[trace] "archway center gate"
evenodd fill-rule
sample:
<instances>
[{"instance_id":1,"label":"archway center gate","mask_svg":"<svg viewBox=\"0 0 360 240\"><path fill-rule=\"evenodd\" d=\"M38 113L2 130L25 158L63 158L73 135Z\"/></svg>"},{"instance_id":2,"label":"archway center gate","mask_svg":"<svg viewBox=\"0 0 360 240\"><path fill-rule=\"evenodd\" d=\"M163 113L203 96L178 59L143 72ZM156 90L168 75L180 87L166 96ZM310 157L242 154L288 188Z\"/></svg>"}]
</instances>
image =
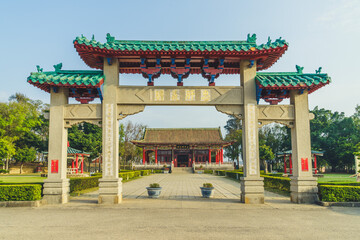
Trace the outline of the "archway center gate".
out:
<instances>
[{"instance_id":1,"label":"archway center gate","mask_svg":"<svg viewBox=\"0 0 360 240\"><path fill-rule=\"evenodd\" d=\"M322 74L320 69L313 74L305 74L298 65L296 72L261 73L257 72L268 68L279 59L289 46L282 38L260 45L256 45L256 35L248 36L246 41L211 41L199 42L193 41L185 42L171 41L128 41L116 40L108 33L106 43L96 42L93 37L90 41L82 36L74 39L74 45L78 53L87 65L101 70L87 71L61 70L62 64L55 65L55 71L44 72L38 65L38 71L30 74L28 82L50 93L49 154L48 176L44 185L44 199L49 203L64 203L68 201L69 191L69 181L66 177L67 160L67 130L71 125L86 121L102 126L103 132L103 171L99 186L99 203L120 204L122 197L122 183L118 176L119 166L119 121L127 116L143 111L145 106L166 105L215 106L218 111L237 117L243 121L243 153L244 175L241 179L241 203L264 203L264 187L263 180L260 176L258 141L258 127L273 122L281 123L291 128L291 136L293 156L293 174L291 182L291 201L298 203L317 201L317 180L312 176L310 132L308 101L308 94L329 83L330 79L327 74ZM119 73L142 74L147 80L147 86L119 86ZM221 74L240 75L240 86L215 86L215 80ZM209 86L183 86L183 80L191 74L200 74L209 81ZM155 79L162 74L170 74L177 80L177 86L154 86ZM290 98L290 105L278 105L284 98ZM74 98L82 104L68 104L69 97ZM88 104L95 98L101 98L101 104ZM267 105L258 105L260 99L264 99Z\"/></svg>"}]
</instances>

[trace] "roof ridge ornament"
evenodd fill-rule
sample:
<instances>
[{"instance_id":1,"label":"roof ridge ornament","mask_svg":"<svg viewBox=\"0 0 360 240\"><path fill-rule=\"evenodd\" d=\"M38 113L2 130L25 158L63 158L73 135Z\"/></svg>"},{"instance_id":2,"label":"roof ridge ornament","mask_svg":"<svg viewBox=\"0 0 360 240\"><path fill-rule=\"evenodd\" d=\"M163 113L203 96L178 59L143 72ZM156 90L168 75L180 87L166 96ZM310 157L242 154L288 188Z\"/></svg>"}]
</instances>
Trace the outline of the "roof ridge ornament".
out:
<instances>
[{"instance_id":1,"label":"roof ridge ornament","mask_svg":"<svg viewBox=\"0 0 360 240\"><path fill-rule=\"evenodd\" d=\"M298 74L303 74L303 71L304 67L300 67L299 65L296 65L296 69Z\"/></svg>"},{"instance_id":2,"label":"roof ridge ornament","mask_svg":"<svg viewBox=\"0 0 360 240\"><path fill-rule=\"evenodd\" d=\"M257 40L256 34L252 34L250 37L250 33L248 33L247 38L247 42L250 43L256 43L256 38Z\"/></svg>"},{"instance_id":3,"label":"roof ridge ornament","mask_svg":"<svg viewBox=\"0 0 360 240\"><path fill-rule=\"evenodd\" d=\"M320 74L322 69L322 67L319 67L318 70L315 70L316 74Z\"/></svg>"},{"instance_id":4,"label":"roof ridge ornament","mask_svg":"<svg viewBox=\"0 0 360 240\"><path fill-rule=\"evenodd\" d=\"M39 68L41 67L38 65L36 65L37 71L38 72L43 72L43 68Z\"/></svg>"},{"instance_id":5,"label":"roof ridge ornament","mask_svg":"<svg viewBox=\"0 0 360 240\"><path fill-rule=\"evenodd\" d=\"M55 70L55 72L59 72L62 68L62 63L58 63L60 64L53 65L53 66Z\"/></svg>"},{"instance_id":6,"label":"roof ridge ornament","mask_svg":"<svg viewBox=\"0 0 360 240\"><path fill-rule=\"evenodd\" d=\"M115 37L111 36L110 33L107 33L106 36L107 43L113 43L115 41Z\"/></svg>"}]
</instances>

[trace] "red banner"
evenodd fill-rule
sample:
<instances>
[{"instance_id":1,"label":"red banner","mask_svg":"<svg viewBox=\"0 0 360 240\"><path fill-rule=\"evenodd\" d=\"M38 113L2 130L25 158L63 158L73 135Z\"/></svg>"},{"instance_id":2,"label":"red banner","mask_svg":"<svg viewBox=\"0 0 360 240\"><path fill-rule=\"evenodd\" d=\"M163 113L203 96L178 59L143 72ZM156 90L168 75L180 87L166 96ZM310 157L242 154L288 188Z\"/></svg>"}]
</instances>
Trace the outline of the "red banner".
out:
<instances>
[{"instance_id":1,"label":"red banner","mask_svg":"<svg viewBox=\"0 0 360 240\"><path fill-rule=\"evenodd\" d=\"M51 173L58 173L58 164L59 160L51 160Z\"/></svg>"},{"instance_id":2,"label":"red banner","mask_svg":"<svg viewBox=\"0 0 360 240\"><path fill-rule=\"evenodd\" d=\"M309 171L308 164L308 158L301 158L301 161L302 171Z\"/></svg>"}]
</instances>

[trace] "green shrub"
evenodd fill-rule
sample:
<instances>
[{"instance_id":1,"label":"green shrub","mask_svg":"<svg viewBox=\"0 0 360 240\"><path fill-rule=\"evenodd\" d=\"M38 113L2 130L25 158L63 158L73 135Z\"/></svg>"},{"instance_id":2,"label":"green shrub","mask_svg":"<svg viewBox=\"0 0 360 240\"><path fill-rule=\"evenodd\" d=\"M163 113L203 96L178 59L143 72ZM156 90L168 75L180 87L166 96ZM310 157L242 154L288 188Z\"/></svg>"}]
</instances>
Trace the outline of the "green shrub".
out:
<instances>
[{"instance_id":1,"label":"green shrub","mask_svg":"<svg viewBox=\"0 0 360 240\"><path fill-rule=\"evenodd\" d=\"M325 182L321 183L318 183L319 187L321 185L334 185L349 186L360 186L360 182Z\"/></svg>"},{"instance_id":2,"label":"green shrub","mask_svg":"<svg viewBox=\"0 0 360 240\"><path fill-rule=\"evenodd\" d=\"M283 173L269 173L271 174L267 174L267 176L280 177L284 176L283 175Z\"/></svg>"},{"instance_id":3,"label":"green shrub","mask_svg":"<svg viewBox=\"0 0 360 240\"><path fill-rule=\"evenodd\" d=\"M123 172L119 173L119 178L122 178L123 181L126 181L130 179L129 177L129 173L127 172Z\"/></svg>"},{"instance_id":4,"label":"green shrub","mask_svg":"<svg viewBox=\"0 0 360 240\"><path fill-rule=\"evenodd\" d=\"M330 202L360 202L360 187L358 186L354 186L324 185L320 185L319 188L319 197L321 201Z\"/></svg>"},{"instance_id":5,"label":"green shrub","mask_svg":"<svg viewBox=\"0 0 360 240\"><path fill-rule=\"evenodd\" d=\"M101 176L94 176L92 177L74 178L70 178L70 192L79 191L90 188L98 187L99 185L99 178L100 180Z\"/></svg>"},{"instance_id":6,"label":"green shrub","mask_svg":"<svg viewBox=\"0 0 360 240\"><path fill-rule=\"evenodd\" d=\"M4 169L0 169L0 173L9 173L9 170Z\"/></svg>"},{"instance_id":7,"label":"green shrub","mask_svg":"<svg viewBox=\"0 0 360 240\"><path fill-rule=\"evenodd\" d=\"M160 186L160 184L158 183L153 183L148 186L151 188L159 188Z\"/></svg>"},{"instance_id":8,"label":"green shrub","mask_svg":"<svg viewBox=\"0 0 360 240\"><path fill-rule=\"evenodd\" d=\"M204 173L207 174L213 174L213 170L204 170Z\"/></svg>"},{"instance_id":9,"label":"green shrub","mask_svg":"<svg viewBox=\"0 0 360 240\"><path fill-rule=\"evenodd\" d=\"M140 170L141 174L141 176L143 176L150 175L151 171L152 170Z\"/></svg>"},{"instance_id":10,"label":"green shrub","mask_svg":"<svg viewBox=\"0 0 360 240\"><path fill-rule=\"evenodd\" d=\"M276 189L283 191L290 192L290 183L291 179L289 178L279 177L275 177L264 175L262 175L260 176L264 178L264 187L266 187Z\"/></svg>"},{"instance_id":11,"label":"green shrub","mask_svg":"<svg viewBox=\"0 0 360 240\"><path fill-rule=\"evenodd\" d=\"M214 186L210 183L203 183L203 187L206 188L211 188Z\"/></svg>"},{"instance_id":12,"label":"green shrub","mask_svg":"<svg viewBox=\"0 0 360 240\"><path fill-rule=\"evenodd\" d=\"M155 169L154 168L153 173L163 173L163 170L159 169Z\"/></svg>"},{"instance_id":13,"label":"green shrub","mask_svg":"<svg viewBox=\"0 0 360 240\"><path fill-rule=\"evenodd\" d=\"M39 184L26 184L22 185L0 185L0 201L29 201L40 200L41 198L42 186Z\"/></svg>"}]
</instances>

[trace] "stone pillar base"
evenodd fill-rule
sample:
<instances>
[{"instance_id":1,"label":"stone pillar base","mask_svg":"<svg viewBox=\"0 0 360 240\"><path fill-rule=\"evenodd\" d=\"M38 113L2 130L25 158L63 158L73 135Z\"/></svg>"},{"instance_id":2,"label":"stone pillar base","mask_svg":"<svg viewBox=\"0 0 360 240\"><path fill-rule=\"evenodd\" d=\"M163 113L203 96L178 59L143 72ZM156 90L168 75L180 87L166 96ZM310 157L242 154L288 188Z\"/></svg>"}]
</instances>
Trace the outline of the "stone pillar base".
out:
<instances>
[{"instance_id":1,"label":"stone pillar base","mask_svg":"<svg viewBox=\"0 0 360 240\"><path fill-rule=\"evenodd\" d=\"M122 199L122 178L112 179L107 179L101 178L103 179L99 179L99 191L98 204L117 204L121 203Z\"/></svg>"},{"instance_id":2,"label":"stone pillar base","mask_svg":"<svg viewBox=\"0 0 360 240\"><path fill-rule=\"evenodd\" d=\"M291 177L290 188L291 193L290 194L291 202L296 203L314 203L319 200L318 199L318 194L317 179L313 177Z\"/></svg>"},{"instance_id":3,"label":"stone pillar base","mask_svg":"<svg viewBox=\"0 0 360 240\"><path fill-rule=\"evenodd\" d=\"M69 179L46 179L44 182L44 186L43 195L44 193L43 199L43 203L46 204L60 204L67 203L69 199Z\"/></svg>"},{"instance_id":4,"label":"stone pillar base","mask_svg":"<svg viewBox=\"0 0 360 240\"><path fill-rule=\"evenodd\" d=\"M263 204L264 202L264 185L263 178L259 177L242 177L240 178L241 188L241 197L240 201L243 203L248 204Z\"/></svg>"}]
</instances>

